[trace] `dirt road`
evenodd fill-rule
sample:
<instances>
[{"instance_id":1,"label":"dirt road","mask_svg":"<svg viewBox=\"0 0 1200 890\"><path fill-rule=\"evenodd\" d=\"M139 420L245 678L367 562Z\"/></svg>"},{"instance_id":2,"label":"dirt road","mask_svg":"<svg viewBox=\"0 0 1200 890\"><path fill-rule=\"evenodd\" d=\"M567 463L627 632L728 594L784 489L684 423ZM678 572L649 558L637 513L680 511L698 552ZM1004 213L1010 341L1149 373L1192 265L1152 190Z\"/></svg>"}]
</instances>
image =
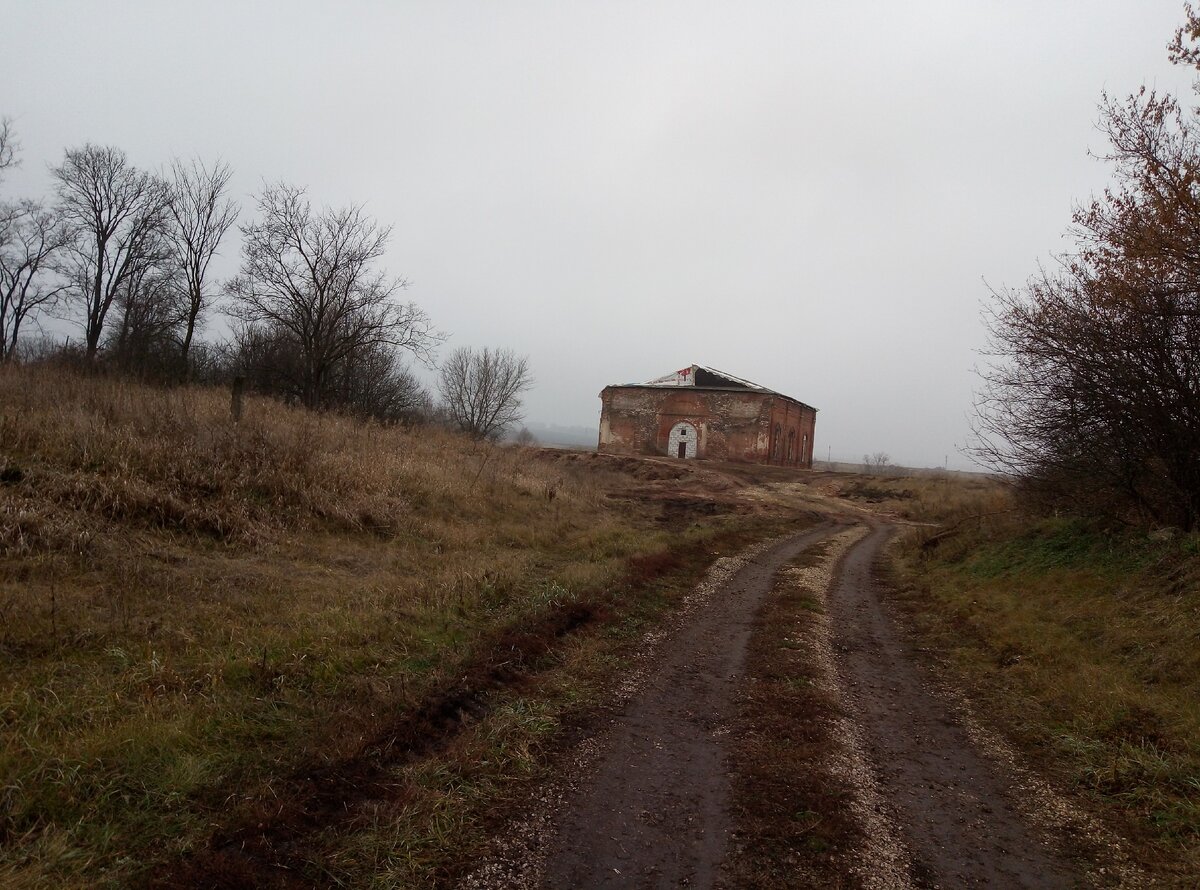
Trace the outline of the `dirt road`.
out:
<instances>
[{"instance_id":1,"label":"dirt road","mask_svg":"<svg viewBox=\"0 0 1200 890\"><path fill-rule=\"evenodd\" d=\"M883 601L872 570L891 529L881 523L846 555L829 597L833 647L845 699L852 718L863 731L869 759L898 834L908 848L913 885L933 887L988 886L1010 888L1053 888L1074 886L1079 882L1074 870L1025 824L1012 800L1009 784L994 765L977 751L944 702L932 693L931 678L915 663Z\"/></svg>"},{"instance_id":2,"label":"dirt road","mask_svg":"<svg viewBox=\"0 0 1200 890\"><path fill-rule=\"evenodd\" d=\"M594 739L598 751L537 820L520 850L509 850L516 869L492 868L490 879L474 881L471 886L574 888L629 887L712 887L720 883L731 830L730 775L738 766L730 760L727 743L756 616L780 569L806 549L850 526L845 520L825 524L755 554L660 642L659 653L638 690ZM904 645L902 635L884 603L872 569L891 528L872 519L870 533L853 544L837 566L826 602L835 686L879 801L859 833L888 834L901 849L888 868L873 875L868 848L838 881L846 886L1055 888L1077 886L1076 872L1020 817L1002 772L975 748Z\"/></svg>"},{"instance_id":3,"label":"dirt road","mask_svg":"<svg viewBox=\"0 0 1200 890\"><path fill-rule=\"evenodd\" d=\"M608 734L606 751L597 768L561 817L558 837L546 860L544 882L546 887L704 887L713 885L727 845L729 784L722 741L734 708L734 699L756 613L778 569L810 545L830 535L833 526L826 525L790 539L752 560L711 596L708 606L664 643L665 653L657 668Z\"/></svg>"}]
</instances>

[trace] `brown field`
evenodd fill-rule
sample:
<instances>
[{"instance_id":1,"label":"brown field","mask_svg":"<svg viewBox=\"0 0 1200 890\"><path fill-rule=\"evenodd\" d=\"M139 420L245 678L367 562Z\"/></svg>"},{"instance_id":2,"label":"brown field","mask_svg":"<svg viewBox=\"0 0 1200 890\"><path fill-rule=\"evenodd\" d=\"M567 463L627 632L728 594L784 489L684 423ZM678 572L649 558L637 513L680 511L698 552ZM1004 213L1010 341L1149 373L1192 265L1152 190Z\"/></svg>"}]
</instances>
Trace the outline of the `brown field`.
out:
<instances>
[{"instance_id":1,"label":"brown field","mask_svg":"<svg viewBox=\"0 0 1200 890\"><path fill-rule=\"evenodd\" d=\"M648 480L640 461L614 461L599 473L557 452L478 446L447 432L383 427L250 397L240 424L230 422L227 393L203 388L157 389L126 382L11 367L0 370L0 884L7 886L89 886L155 880L186 883L188 874L283 874L282 866L329 879L393 881L438 874L513 781L537 768L536 750L586 697L587 680L617 667L621 642L661 610L721 551L782 520L782 509L722 504ZM312 821L353 782L366 787L348 825L329 818L302 856L284 856L272 847L317 830ZM255 856L244 862L221 851L266 815ZM314 776L327 778L337 792L311 793ZM547 679L561 665L571 666L565 679Z\"/></svg>"}]
</instances>

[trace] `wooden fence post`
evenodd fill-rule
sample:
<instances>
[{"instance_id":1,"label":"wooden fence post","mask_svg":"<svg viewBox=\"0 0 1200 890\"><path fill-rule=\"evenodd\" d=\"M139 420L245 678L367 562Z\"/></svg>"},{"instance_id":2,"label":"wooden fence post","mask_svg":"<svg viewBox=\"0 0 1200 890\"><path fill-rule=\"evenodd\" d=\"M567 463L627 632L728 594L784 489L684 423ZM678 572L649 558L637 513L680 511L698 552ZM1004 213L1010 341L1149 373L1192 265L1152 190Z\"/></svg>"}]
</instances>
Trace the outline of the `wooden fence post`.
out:
<instances>
[{"instance_id":1,"label":"wooden fence post","mask_svg":"<svg viewBox=\"0 0 1200 890\"><path fill-rule=\"evenodd\" d=\"M233 422L238 423L242 417L244 377L240 376L236 376L233 380L231 394L231 411Z\"/></svg>"}]
</instances>

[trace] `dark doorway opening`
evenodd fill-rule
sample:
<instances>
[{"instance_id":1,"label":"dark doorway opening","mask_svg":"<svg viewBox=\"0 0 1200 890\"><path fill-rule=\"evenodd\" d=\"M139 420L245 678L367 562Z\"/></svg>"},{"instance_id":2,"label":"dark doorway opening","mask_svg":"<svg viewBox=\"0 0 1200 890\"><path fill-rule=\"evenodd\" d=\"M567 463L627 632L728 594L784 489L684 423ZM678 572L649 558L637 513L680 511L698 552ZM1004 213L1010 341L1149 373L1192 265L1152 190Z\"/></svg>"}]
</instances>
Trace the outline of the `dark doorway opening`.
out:
<instances>
[{"instance_id":1,"label":"dark doorway opening","mask_svg":"<svg viewBox=\"0 0 1200 890\"><path fill-rule=\"evenodd\" d=\"M678 444L678 458L686 458L686 453L687 443L684 441L680 441Z\"/></svg>"}]
</instances>

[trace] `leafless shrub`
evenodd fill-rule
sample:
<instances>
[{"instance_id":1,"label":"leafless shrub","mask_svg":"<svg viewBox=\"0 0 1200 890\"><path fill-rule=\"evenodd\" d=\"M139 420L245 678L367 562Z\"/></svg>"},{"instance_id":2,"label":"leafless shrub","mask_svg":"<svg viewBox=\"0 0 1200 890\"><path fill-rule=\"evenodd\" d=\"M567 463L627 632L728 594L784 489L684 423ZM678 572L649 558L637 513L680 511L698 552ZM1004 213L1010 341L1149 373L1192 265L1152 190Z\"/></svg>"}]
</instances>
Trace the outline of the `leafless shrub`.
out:
<instances>
[{"instance_id":1,"label":"leafless shrub","mask_svg":"<svg viewBox=\"0 0 1200 890\"><path fill-rule=\"evenodd\" d=\"M330 399L339 409L357 416L389 422L419 423L428 420L432 411L432 397L394 349L381 345L373 345L351 351L333 370L330 386Z\"/></svg>"},{"instance_id":2,"label":"leafless shrub","mask_svg":"<svg viewBox=\"0 0 1200 890\"><path fill-rule=\"evenodd\" d=\"M166 268L167 256L165 252L157 255L164 265L145 265L127 279L114 301L115 323L110 325L104 341L106 359L120 371L150 379L167 380L176 378L179 361L176 343L187 312L184 302L184 292L170 267Z\"/></svg>"},{"instance_id":3,"label":"leafless shrub","mask_svg":"<svg viewBox=\"0 0 1200 890\"><path fill-rule=\"evenodd\" d=\"M890 472L890 456L884 452L876 452L872 454L864 454L863 459L863 472L869 474L883 475Z\"/></svg>"},{"instance_id":4,"label":"leafless shrub","mask_svg":"<svg viewBox=\"0 0 1200 890\"><path fill-rule=\"evenodd\" d=\"M428 392L404 362L397 351L387 346L376 344L353 350L328 369L323 407L356 416L390 422L416 423L429 421L433 412L432 400ZM235 377L242 377L253 390L294 403L303 403L304 357L294 340L287 334L263 325L249 325L236 329L231 342L209 361L196 361L196 379L226 383Z\"/></svg>"}]
</instances>

